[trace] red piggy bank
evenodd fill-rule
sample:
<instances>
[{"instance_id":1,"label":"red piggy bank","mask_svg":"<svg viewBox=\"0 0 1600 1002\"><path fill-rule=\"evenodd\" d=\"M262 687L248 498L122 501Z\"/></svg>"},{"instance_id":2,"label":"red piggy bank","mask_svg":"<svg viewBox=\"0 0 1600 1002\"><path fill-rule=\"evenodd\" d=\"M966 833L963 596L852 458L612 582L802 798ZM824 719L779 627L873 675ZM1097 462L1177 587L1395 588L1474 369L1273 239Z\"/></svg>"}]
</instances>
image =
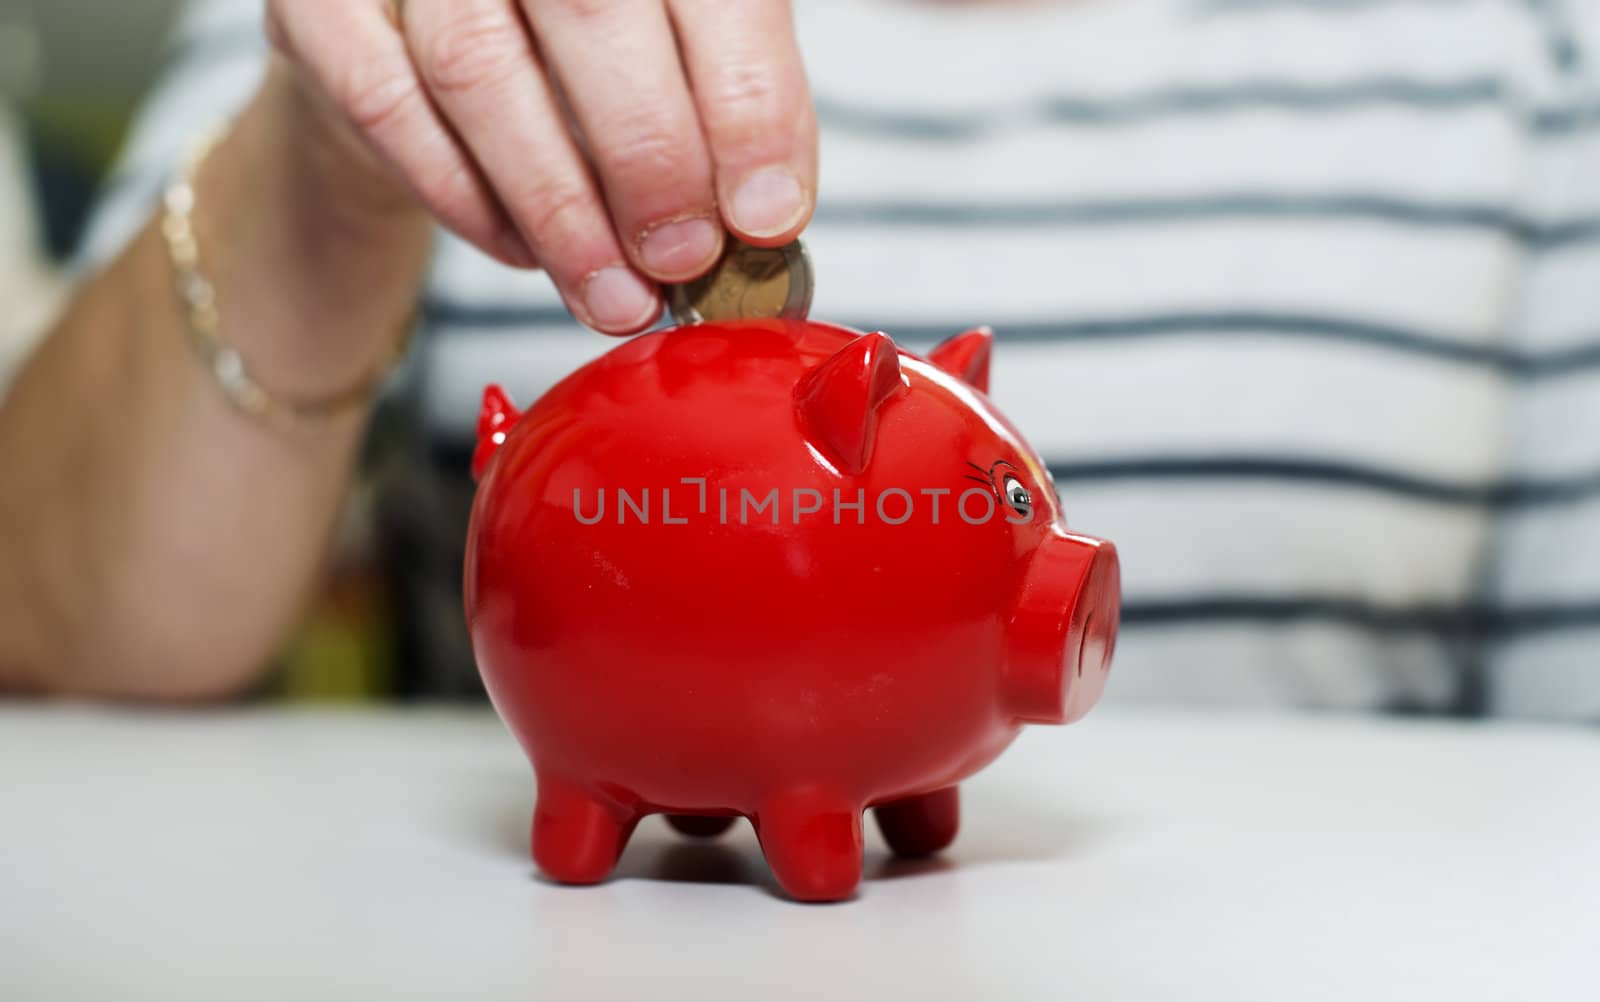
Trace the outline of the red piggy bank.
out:
<instances>
[{"instance_id":1,"label":"red piggy bank","mask_svg":"<svg viewBox=\"0 0 1600 1002\"><path fill-rule=\"evenodd\" d=\"M486 391L473 472L479 478L465 565L465 607L475 654L492 701L531 759L539 784L531 852L549 878L582 885L606 878L641 816L662 811L685 834L717 834L740 815L750 818L778 883L796 899L849 898L861 878L864 809L872 808L889 847L904 855L935 853L954 839L958 821L957 784L997 756L1027 723L1067 723L1083 715L1101 695L1119 621L1119 564L1112 544L1068 531L1047 468L986 397L991 335L985 328L954 337L923 357L901 350L887 337L812 322L755 320L682 327L639 336L581 368L520 414L496 386Z\"/></svg>"}]
</instances>

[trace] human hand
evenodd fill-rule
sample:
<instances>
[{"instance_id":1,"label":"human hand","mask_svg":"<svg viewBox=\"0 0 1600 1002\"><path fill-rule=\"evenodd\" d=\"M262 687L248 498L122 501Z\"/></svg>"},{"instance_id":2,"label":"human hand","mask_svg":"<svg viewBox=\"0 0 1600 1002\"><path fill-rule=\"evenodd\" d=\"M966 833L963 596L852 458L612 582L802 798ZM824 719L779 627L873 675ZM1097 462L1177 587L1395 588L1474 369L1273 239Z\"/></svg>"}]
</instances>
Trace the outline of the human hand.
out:
<instances>
[{"instance_id":1,"label":"human hand","mask_svg":"<svg viewBox=\"0 0 1600 1002\"><path fill-rule=\"evenodd\" d=\"M754 245L786 244L805 226L814 204L817 152L815 119L786 0L267 0L268 29L274 44L322 100L314 102L445 226L506 264L544 268L578 320L602 332L625 335L647 328L661 313L658 282L683 282L706 272L721 250L724 228Z\"/></svg>"}]
</instances>

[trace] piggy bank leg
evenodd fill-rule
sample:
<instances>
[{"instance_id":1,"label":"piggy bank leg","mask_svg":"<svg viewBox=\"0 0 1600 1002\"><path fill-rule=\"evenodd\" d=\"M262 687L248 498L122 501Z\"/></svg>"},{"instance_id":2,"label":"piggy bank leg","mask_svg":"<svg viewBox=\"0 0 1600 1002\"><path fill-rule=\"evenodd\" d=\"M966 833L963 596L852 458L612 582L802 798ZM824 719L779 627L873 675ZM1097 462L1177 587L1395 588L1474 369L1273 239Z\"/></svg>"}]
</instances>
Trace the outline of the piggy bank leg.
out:
<instances>
[{"instance_id":1,"label":"piggy bank leg","mask_svg":"<svg viewBox=\"0 0 1600 1002\"><path fill-rule=\"evenodd\" d=\"M941 851L953 841L959 826L959 796L957 787L949 787L927 794L905 798L876 806L874 813L880 830L891 851L902 857L926 856Z\"/></svg>"},{"instance_id":2,"label":"piggy bank leg","mask_svg":"<svg viewBox=\"0 0 1600 1002\"><path fill-rule=\"evenodd\" d=\"M780 886L793 898L803 901L835 901L851 897L861 879L863 856L862 811L860 804L810 788L785 792L766 801L753 819L763 852Z\"/></svg>"},{"instance_id":3,"label":"piggy bank leg","mask_svg":"<svg viewBox=\"0 0 1600 1002\"><path fill-rule=\"evenodd\" d=\"M540 775L531 836L533 858L541 870L553 880L573 884L592 884L605 879L612 870L638 820L637 814L620 805L602 800L575 784Z\"/></svg>"},{"instance_id":4,"label":"piggy bank leg","mask_svg":"<svg viewBox=\"0 0 1600 1002\"><path fill-rule=\"evenodd\" d=\"M668 814L667 819L669 825L681 834L698 838L714 838L726 832L734 823L736 818L728 816Z\"/></svg>"}]
</instances>

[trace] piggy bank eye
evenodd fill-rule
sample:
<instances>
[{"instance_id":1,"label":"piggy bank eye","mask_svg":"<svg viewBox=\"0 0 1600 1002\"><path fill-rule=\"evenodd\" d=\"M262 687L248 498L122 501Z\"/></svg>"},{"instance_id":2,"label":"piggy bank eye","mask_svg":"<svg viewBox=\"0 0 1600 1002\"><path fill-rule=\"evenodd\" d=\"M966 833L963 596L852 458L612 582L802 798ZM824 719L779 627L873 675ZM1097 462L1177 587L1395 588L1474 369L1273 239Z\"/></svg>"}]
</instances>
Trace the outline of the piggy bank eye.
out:
<instances>
[{"instance_id":1,"label":"piggy bank eye","mask_svg":"<svg viewBox=\"0 0 1600 1002\"><path fill-rule=\"evenodd\" d=\"M1006 501L1018 514L1031 515L1032 511L1032 498L1030 493L1024 485L1017 479L1011 476L1005 476L1003 483L1004 497Z\"/></svg>"}]
</instances>

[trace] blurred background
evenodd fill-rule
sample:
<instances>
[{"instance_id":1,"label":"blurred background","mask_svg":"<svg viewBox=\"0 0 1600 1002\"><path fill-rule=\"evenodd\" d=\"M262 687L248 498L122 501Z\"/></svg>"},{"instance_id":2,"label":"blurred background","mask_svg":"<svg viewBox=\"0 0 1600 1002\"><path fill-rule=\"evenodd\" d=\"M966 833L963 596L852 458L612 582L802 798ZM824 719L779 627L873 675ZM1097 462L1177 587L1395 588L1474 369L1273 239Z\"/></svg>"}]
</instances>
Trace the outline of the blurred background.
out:
<instances>
[{"instance_id":1,"label":"blurred background","mask_svg":"<svg viewBox=\"0 0 1600 1002\"><path fill-rule=\"evenodd\" d=\"M0 82L8 107L8 148L21 144L27 179L41 195L41 235L48 250L58 258L72 246L96 183L116 153L136 104L157 70L178 0L0 0Z\"/></svg>"},{"instance_id":2,"label":"blurred background","mask_svg":"<svg viewBox=\"0 0 1600 1002\"><path fill-rule=\"evenodd\" d=\"M61 303L76 246L98 189L111 168L138 105L160 69L180 0L0 0L0 305L0 379L10 372ZM271 698L314 701L355 700L396 695L415 688L394 649L395 601L375 565L373 492L358 490L342 527L329 586L283 653L262 694ZM476 695L470 681L457 688L460 695Z\"/></svg>"}]
</instances>

